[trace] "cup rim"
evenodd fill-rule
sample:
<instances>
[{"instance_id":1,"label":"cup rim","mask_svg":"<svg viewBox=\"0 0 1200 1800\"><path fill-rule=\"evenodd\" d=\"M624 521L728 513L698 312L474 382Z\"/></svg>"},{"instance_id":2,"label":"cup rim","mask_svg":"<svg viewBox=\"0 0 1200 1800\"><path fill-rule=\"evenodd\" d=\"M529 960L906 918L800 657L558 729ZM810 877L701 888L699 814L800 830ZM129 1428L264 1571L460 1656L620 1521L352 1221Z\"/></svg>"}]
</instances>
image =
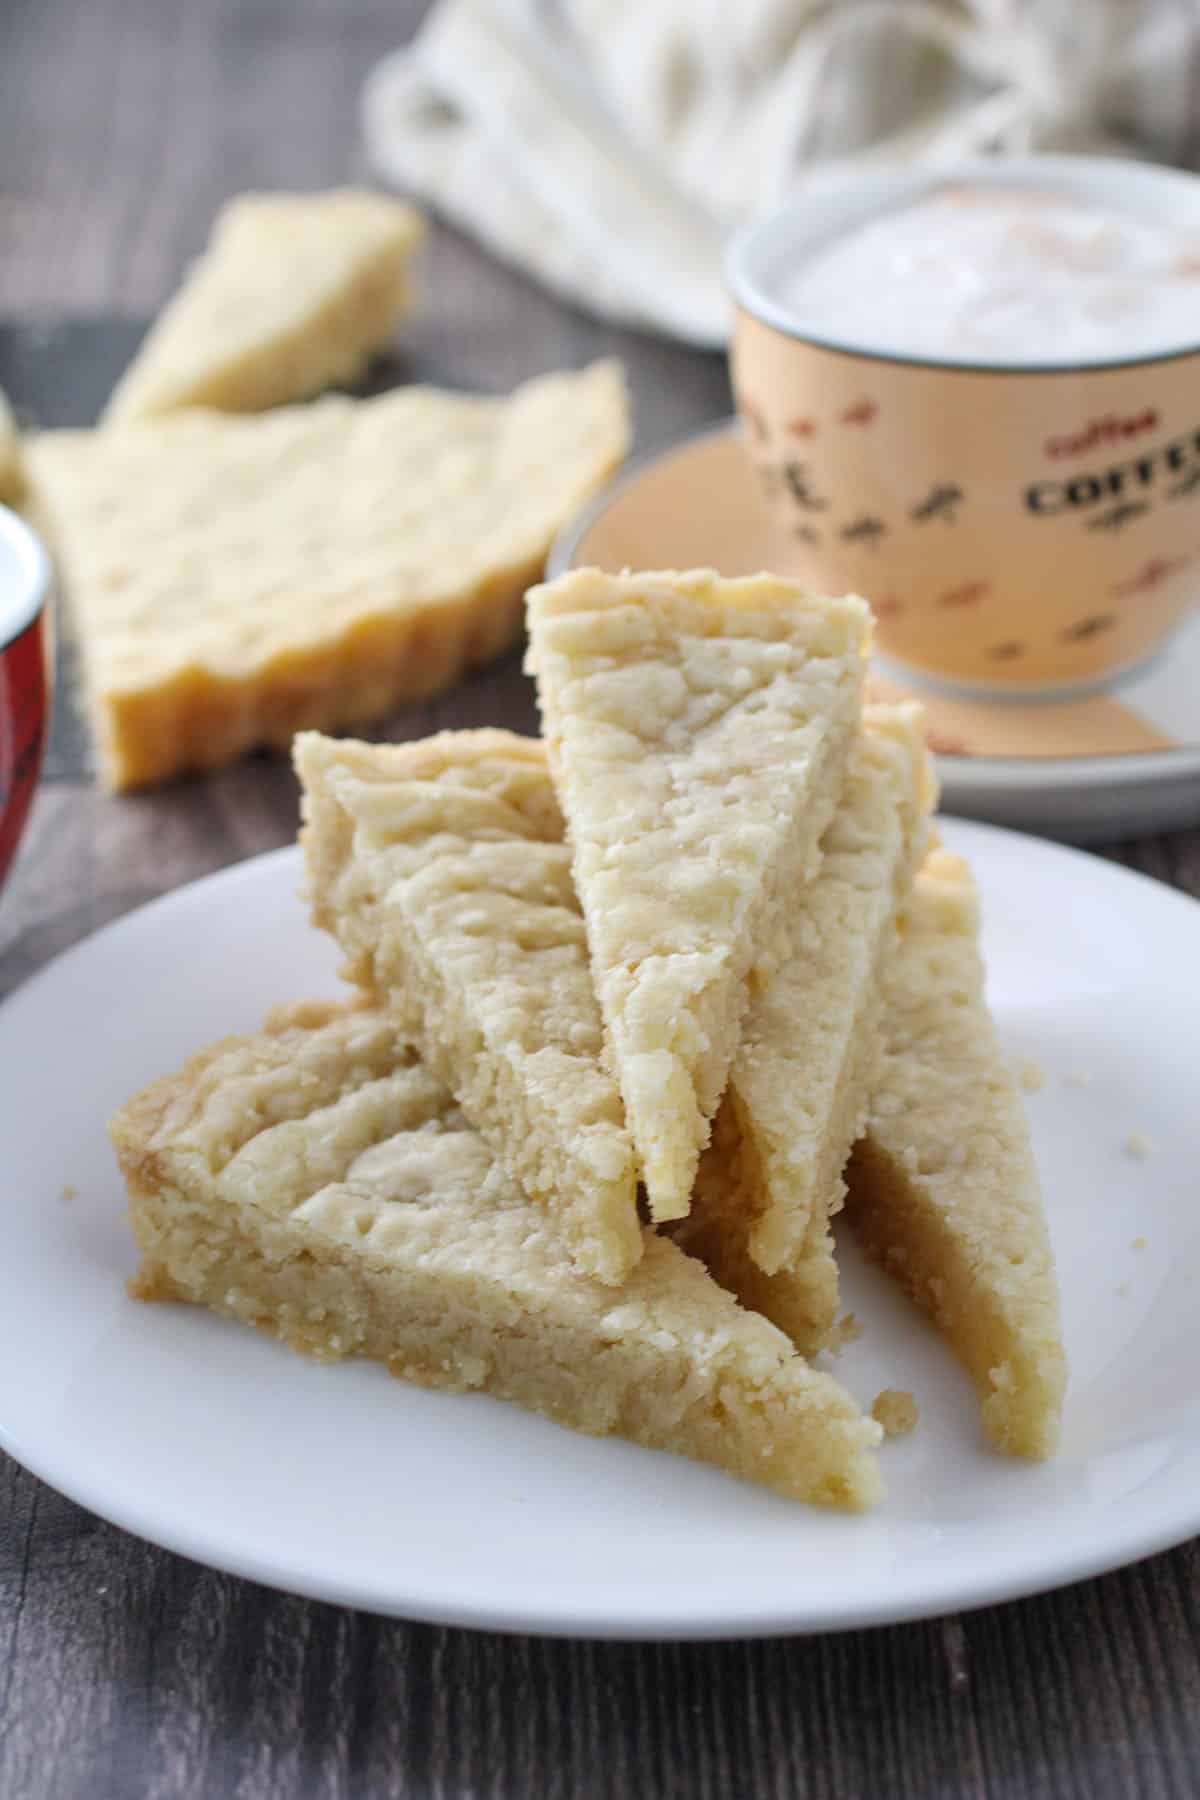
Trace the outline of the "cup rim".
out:
<instances>
[{"instance_id":1,"label":"cup rim","mask_svg":"<svg viewBox=\"0 0 1200 1800\"><path fill-rule=\"evenodd\" d=\"M915 165L872 167L839 163L812 176L803 188L769 212L747 222L730 238L725 257L726 283L737 308L786 337L821 350L866 361L992 377L1081 374L1164 364L1200 354L1200 338L1178 347L1135 354L1025 363L973 360L885 350L804 329L758 280L753 265L782 233L796 229L804 215L817 203L874 196L880 203L917 196L933 188L962 181L994 185L1067 186L1090 197L1122 186L1185 194L1196 211L1196 224L1200 228L1200 175L1124 157L1048 153L1030 156L989 156Z\"/></svg>"},{"instance_id":2,"label":"cup rim","mask_svg":"<svg viewBox=\"0 0 1200 1800\"><path fill-rule=\"evenodd\" d=\"M10 552L18 570L18 580L12 595L7 595L0 588L0 652L6 649L36 622L44 607L50 583L50 562L46 551L37 535L17 514L0 503L0 544Z\"/></svg>"}]
</instances>

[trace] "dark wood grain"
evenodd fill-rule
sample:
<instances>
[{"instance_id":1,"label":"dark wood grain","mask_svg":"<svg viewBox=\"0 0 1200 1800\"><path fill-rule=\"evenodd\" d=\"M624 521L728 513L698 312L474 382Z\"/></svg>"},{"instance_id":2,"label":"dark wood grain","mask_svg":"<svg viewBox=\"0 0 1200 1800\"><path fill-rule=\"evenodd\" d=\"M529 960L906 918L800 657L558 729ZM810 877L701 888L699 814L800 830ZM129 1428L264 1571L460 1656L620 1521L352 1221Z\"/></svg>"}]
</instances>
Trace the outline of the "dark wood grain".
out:
<instances>
[{"instance_id":1,"label":"dark wood grain","mask_svg":"<svg viewBox=\"0 0 1200 1800\"><path fill-rule=\"evenodd\" d=\"M295 1599L200 1568L108 1527L0 1457L0 1800L294 1800L294 1796L526 1800L819 1800L849 1797L1184 1797L1200 1792L1200 1570L1194 1545L1063 1593L964 1617L820 1640L689 1646L558 1643L411 1626ZM364 69L410 30L423 7L408 0L164 0L8 0L0 9L0 314L0 384L45 425L88 421L225 194L249 184L325 184L355 173L355 98ZM73 942L153 895L293 837L297 795L286 764L268 757L154 794L115 799L97 795L87 776L84 736L64 704L27 842L0 906L0 993ZM594 325L492 264L455 234L439 230L431 247L427 313L405 338L396 375L499 389L528 374L614 349L632 374L641 443L656 444L728 409L721 361ZM514 657L443 699L390 721L389 736L486 721L534 729L533 697ZM1200 894L1200 833L1112 847L1115 859Z\"/></svg>"}]
</instances>

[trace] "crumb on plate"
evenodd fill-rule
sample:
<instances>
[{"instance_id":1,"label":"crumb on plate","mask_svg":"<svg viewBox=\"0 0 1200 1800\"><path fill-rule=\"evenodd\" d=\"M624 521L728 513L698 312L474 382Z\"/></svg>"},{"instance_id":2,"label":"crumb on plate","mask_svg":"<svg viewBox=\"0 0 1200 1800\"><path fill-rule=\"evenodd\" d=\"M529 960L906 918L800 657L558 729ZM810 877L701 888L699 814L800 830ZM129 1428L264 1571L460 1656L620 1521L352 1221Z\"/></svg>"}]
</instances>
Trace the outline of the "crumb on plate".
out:
<instances>
[{"instance_id":1,"label":"crumb on plate","mask_svg":"<svg viewBox=\"0 0 1200 1800\"><path fill-rule=\"evenodd\" d=\"M1151 1154L1153 1146L1148 1138L1141 1131L1134 1131L1129 1133L1124 1142L1123 1148L1127 1155L1136 1160L1145 1160Z\"/></svg>"},{"instance_id":2,"label":"crumb on plate","mask_svg":"<svg viewBox=\"0 0 1200 1800\"><path fill-rule=\"evenodd\" d=\"M831 1329L823 1347L831 1354L836 1356L849 1344L861 1337L863 1328L853 1312L847 1312Z\"/></svg>"},{"instance_id":3,"label":"crumb on plate","mask_svg":"<svg viewBox=\"0 0 1200 1800\"><path fill-rule=\"evenodd\" d=\"M872 1416L882 1427L886 1437L891 1438L909 1435L918 1423L919 1411L913 1394L907 1390L885 1389L876 1398L871 1408Z\"/></svg>"}]
</instances>

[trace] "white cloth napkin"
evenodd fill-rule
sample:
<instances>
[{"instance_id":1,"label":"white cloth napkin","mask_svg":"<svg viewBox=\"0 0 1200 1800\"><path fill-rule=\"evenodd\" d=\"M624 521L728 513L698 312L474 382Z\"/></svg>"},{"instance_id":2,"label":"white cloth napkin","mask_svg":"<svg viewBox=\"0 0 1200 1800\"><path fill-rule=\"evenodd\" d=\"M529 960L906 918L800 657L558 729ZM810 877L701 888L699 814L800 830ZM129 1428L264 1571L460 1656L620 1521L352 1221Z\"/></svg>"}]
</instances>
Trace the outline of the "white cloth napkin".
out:
<instances>
[{"instance_id":1,"label":"white cloth napkin","mask_svg":"<svg viewBox=\"0 0 1200 1800\"><path fill-rule=\"evenodd\" d=\"M851 158L944 160L981 151L1133 147L1173 162L1200 151L1188 106L1200 45L1198 0L439 0L415 41L373 69L363 95L367 153L382 176L424 198L507 260L592 312L707 347L724 343L729 317L720 262L729 230L830 164Z\"/></svg>"}]
</instances>

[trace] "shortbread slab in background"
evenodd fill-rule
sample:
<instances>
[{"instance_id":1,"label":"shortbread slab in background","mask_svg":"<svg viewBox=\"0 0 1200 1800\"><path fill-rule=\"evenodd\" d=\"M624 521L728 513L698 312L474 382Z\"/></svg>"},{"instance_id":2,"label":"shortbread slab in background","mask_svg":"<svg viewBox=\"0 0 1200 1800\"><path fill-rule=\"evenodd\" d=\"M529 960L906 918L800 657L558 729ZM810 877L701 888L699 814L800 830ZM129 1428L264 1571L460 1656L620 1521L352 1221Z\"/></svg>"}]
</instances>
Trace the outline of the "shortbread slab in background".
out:
<instances>
[{"instance_id":1,"label":"shortbread slab in background","mask_svg":"<svg viewBox=\"0 0 1200 1800\"><path fill-rule=\"evenodd\" d=\"M36 440L26 458L39 509L61 558L82 652L87 702L105 785L118 789L158 782L185 770L218 766L259 745L287 746L298 728L343 728L380 719L400 703L432 695L507 647L519 635L523 591L539 574L555 531L622 458L628 441L627 401L619 365L601 362L584 371L541 377L502 400L410 387L365 402L336 397L248 419L193 411L112 432L48 432Z\"/></svg>"},{"instance_id":2,"label":"shortbread slab in background","mask_svg":"<svg viewBox=\"0 0 1200 1800\"><path fill-rule=\"evenodd\" d=\"M698 1458L801 1499L859 1509L880 1497L876 1427L832 1378L809 1367L774 1326L739 1307L694 1259L650 1232L640 1264L620 1294L575 1272L551 1219L519 1194L388 1016L368 1008L312 1005L282 1009L257 1037L225 1040L135 1099L113 1120L112 1134L129 1188L132 1222L144 1259L133 1291L146 1300L189 1299L273 1333L293 1348L327 1359L358 1355L382 1361L394 1374L432 1387L486 1391L594 1435L621 1434L645 1445Z\"/></svg>"},{"instance_id":3,"label":"shortbread slab in background","mask_svg":"<svg viewBox=\"0 0 1200 1800\"><path fill-rule=\"evenodd\" d=\"M702 1159L691 1215L679 1228L677 1241L702 1258L722 1284L774 1320L807 1354L820 1348L834 1323L839 1289L829 1220L845 1194L843 1170L864 1124L879 1053L882 965L895 940L896 919L923 850L934 793L918 707L869 707L840 802L823 838L821 868L782 919L778 966L750 1005L709 1150Z\"/></svg>"},{"instance_id":4,"label":"shortbread slab in background","mask_svg":"<svg viewBox=\"0 0 1200 1800\"><path fill-rule=\"evenodd\" d=\"M13 505L19 497L21 486L19 440L15 419L5 393L0 389L0 504Z\"/></svg>"},{"instance_id":5,"label":"shortbread slab in background","mask_svg":"<svg viewBox=\"0 0 1200 1800\"><path fill-rule=\"evenodd\" d=\"M1049 1456L1057 1443L1067 1369L1060 1331L1057 1281L1024 1110L984 1001L978 900L970 870L962 858L940 849L931 852L919 875L897 949L885 966L883 1058L865 1134L850 1163L847 1211L851 1225L865 1248L929 1315L976 1382L987 1435L1000 1450L1032 1457Z\"/></svg>"},{"instance_id":6,"label":"shortbread slab in background","mask_svg":"<svg viewBox=\"0 0 1200 1800\"><path fill-rule=\"evenodd\" d=\"M577 1267L610 1282L621 1282L642 1255L635 1160L617 1084L603 1061L603 1032L559 809L541 743L500 730L451 732L414 744L375 746L303 733L296 741L309 895L317 924L332 932L349 959L344 974L379 996L419 1044L424 1059L525 1194L553 1211Z\"/></svg>"},{"instance_id":7,"label":"shortbread slab in background","mask_svg":"<svg viewBox=\"0 0 1200 1800\"><path fill-rule=\"evenodd\" d=\"M819 840L833 811L859 715L869 613L858 599L822 600L769 575L725 582L709 571L608 576L585 569L529 593L530 668L537 678L545 736L572 846L575 881L587 927L595 985L653 1217L660 1222L687 1215L697 1165L736 1050L753 966L773 945L780 920L816 867Z\"/></svg>"},{"instance_id":8,"label":"shortbread slab in background","mask_svg":"<svg viewBox=\"0 0 1200 1800\"><path fill-rule=\"evenodd\" d=\"M104 424L123 425L194 406L249 413L307 398L328 386L354 380L385 342L409 305L411 257L424 232L423 220L416 208L369 191L346 190L312 193L255 193L230 200L218 214L208 246L153 326L137 356L116 387L104 415Z\"/></svg>"}]
</instances>

